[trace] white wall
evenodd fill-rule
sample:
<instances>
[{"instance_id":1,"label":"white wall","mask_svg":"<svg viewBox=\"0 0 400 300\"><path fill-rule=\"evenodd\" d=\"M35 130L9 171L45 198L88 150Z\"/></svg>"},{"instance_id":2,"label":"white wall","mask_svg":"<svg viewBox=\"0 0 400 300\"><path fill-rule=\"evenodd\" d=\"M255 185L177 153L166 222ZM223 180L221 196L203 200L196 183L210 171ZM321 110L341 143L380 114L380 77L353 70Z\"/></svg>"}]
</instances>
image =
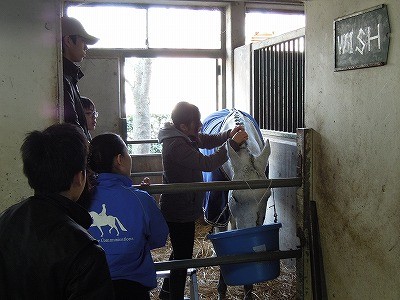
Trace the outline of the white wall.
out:
<instances>
[{"instance_id":1,"label":"white wall","mask_svg":"<svg viewBox=\"0 0 400 300\"><path fill-rule=\"evenodd\" d=\"M80 66L85 75L79 82L80 95L88 97L96 104L96 109L99 113L96 129L92 133L92 137L105 132L113 132L124 136L122 125L120 103L119 69L119 62L117 58L107 58L103 59L98 58L84 59Z\"/></svg>"},{"instance_id":2,"label":"white wall","mask_svg":"<svg viewBox=\"0 0 400 300\"><path fill-rule=\"evenodd\" d=\"M400 20L398 16L400 12L400 2L396 0L387 0L391 32L388 62L386 66L339 72L334 72L333 23L334 19L384 3L376 0L313 0L305 1L306 13L306 126L313 128L316 132L314 150L315 167L313 171L313 200L316 201L320 226L328 293L328 299L400 299L399 257L400 253L400 138L399 134L400 112L400 41L399 36Z\"/></svg>"},{"instance_id":3,"label":"white wall","mask_svg":"<svg viewBox=\"0 0 400 300\"><path fill-rule=\"evenodd\" d=\"M0 129L1 134L0 143L0 211L18 201L24 196L28 196L32 193L22 172L22 166L19 150L26 133L36 129L42 129L57 121L56 107L58 96L58 50L59 22L60 2L55 0L43 0L39 1L23 0L1 0L0 5Z\"/></svg>"}]
</instances>

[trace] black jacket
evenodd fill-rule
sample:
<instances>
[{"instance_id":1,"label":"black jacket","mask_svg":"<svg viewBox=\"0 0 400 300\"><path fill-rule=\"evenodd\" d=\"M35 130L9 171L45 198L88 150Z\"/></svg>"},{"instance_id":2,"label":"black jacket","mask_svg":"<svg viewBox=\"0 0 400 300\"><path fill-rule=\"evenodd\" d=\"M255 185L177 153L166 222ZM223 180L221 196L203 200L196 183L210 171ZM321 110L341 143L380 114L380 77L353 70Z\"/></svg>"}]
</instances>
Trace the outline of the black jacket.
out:
<instances>
[{"instance_id":1,"label":"black jacket","mask_svg":"<svg viewBox=\"0 0 400 300\"><path fill-rule=\"evenodd\" d=\"M60 195L35 195L9 208L0 215L0 299L114 299L112 283L104 252L95 239L90 236L86 229L91 225L91 218L87 211L72 201Z\"/></svg>"},{"instance_id":2,"label":"black jacket","mask_svg":"<svg viewBox=\"0 0 400 300\"><path fill-rule=\"evenodd\" d=\"M91 137L87 127L86 119L80 98L80 95L77 83L84 75L79 67L69 60L64 57L63 60L63 78L64 100L64 121L68 123L74 124L80 126L90 142Z\"/></svg>"}]
</instances>

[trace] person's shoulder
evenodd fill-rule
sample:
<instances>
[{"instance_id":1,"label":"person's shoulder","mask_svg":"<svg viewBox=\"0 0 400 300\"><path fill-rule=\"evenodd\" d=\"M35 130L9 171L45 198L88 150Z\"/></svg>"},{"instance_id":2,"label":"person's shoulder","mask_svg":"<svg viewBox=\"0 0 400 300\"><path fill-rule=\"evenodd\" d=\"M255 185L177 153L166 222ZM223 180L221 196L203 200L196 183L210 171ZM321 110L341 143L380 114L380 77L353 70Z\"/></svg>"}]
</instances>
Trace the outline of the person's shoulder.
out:
<instances>
[{"instance_id":1,"label":"person's shoulder","mask_svg":"<svg viewBox=\"0 0 400 300\"><path fill-rule=\"evenodd\" d=\"M157 206L156 202L153 196L151 195L146 191L137 188L133 186L127 189L128 192L129 190L130 195L129 197L133 200L132 204L136 206L138 204L142 206L146 206L150 207Z\"/></svg>"},{"instance_id":2,"label":"person's shoulder","mask_svg":"<svg viewBox=\"0 0 400 300\"><path fill-rule=\"evenodd\" d=\"M86 230L91 224L91 218L87 210L70 200L59 197L59 199L55 198L46 199L42 202L48 204L46 211L52 216L43 218L48 222L49 231L48 234L55 238L64 237L82 243L89 243L95 240Z\"/></svg>"},{"instance_id":3,"label":"person's shoulder","mask_svg":"<svg viewBox=\"0 0 400 300\"><path fill-rule=\"evenodd\" d=\"M126 191L127 190L132 195L134 195L134 197L138 197L142 199L146 199L150 198L153 199L153 197L146 191L139 189L134 186L130 186L132 187L127 187Z\"/></svg>"},{"instance_id":4,"label":"person's shoulder","mask_svg":"<svg viewBox=\"0 0 400 300\"><path fill-rule=\"evenodd\" d=\"M190 145L190 141L188 137L183 135L179 135L175 136L172 136L168 138L167 138L163 141L163 145L166 146L173 147L179 149L180 147L184 147L186 145Z\"/></svg>"},{"instance_id":5,"label":"person's shoulder","mask_svg":"<svg viewBox=\"0 0 400 300\"><path fill-rule=\"evenodd\" d=\"M59 255L64 255L65 257L72 256L72 257L78 254L84 249L91 248L95 247L98 243L96 239L92 237L86 229L74 221L70 219L69 221L61 223L55 226L57 228L48 228L48 236L44 238L53 244L57 246L58 250L65 246L65 249L60 251Z\"/></svg>"},{"instance_id":6,"label":"person's shoulder","mask_svg":"<svg viewBox=\"0 0 400 300\"><path fill-rule=\"evenodd\" d=\"M28 210L28 206L32 203L31 198L26 198L28 199L23 199L19 202L9 207L2 212L0 214L0 227L3 228L8 224L14 220L19 220L24 218L25 212L23 212Z\"/></svg>"},{"instance_id":7,"label":"person's shoulder","mask_svg":"<svg viewBox=\"0 0 400 300\"><path fill-rule=\"evenodd\" d=\"M94 240L95 240L87 231L82 225L78 223L73 219L66 215L64 216L60 216L61 218L65 217L65 222L62 222L63 225L60 224L59 230L62 232L61 235L68 235L73 238L74 238L79 241L84 242L90 242Z\"/></svg>"}]
</instances>

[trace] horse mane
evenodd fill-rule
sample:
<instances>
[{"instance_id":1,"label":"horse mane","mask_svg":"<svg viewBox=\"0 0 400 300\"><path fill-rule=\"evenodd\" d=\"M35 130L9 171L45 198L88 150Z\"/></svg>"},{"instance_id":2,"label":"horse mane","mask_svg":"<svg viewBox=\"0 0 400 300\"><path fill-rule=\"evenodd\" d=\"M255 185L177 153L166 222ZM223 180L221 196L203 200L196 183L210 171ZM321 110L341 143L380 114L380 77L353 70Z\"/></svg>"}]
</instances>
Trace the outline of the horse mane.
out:
<instances>
[{"instance_id":1,"label":"horse mane","mask_svg":"<svg viewBox=\"0 0 400 300\"><path fill-rule=\"evenodd\" d=\"M226 120L230 115L234 114L233 115L236 127L237 126L241 126L245 127L245 122L244 117L246 117L244 114L235 108L232 108L232 113L225 117ZM248 141L246 141L240 146L240 150L245 149L247 149L246 150L250 156L251 162L254 168L254 157L250 150L248 146Z\"/></svg>"}]
</instances>

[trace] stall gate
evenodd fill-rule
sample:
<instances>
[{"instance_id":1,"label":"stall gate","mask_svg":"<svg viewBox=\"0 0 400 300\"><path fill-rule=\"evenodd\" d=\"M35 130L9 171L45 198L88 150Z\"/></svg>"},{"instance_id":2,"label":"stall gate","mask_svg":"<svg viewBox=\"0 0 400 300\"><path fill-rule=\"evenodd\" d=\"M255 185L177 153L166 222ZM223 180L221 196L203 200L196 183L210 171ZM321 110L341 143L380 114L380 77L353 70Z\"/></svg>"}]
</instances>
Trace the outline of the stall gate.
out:
<instances>
[{"instance_id":1,"label":"stall gate","mask_svg":"<svg viewBox=\"0 0 400 300\"><path fill-rule=\"evenodd\" d=\"M313 129L298 129L296 141L296 162L297 176L289 178L272 178L266 181L230 182L222 182L179 184L152 184L148 186L142 186L136 185L136 187L147 191L151 194L156 195L163 193L172 193L199 190L220 190L258 188L268 186L275 190L296 189L295 216L295 230L294 234L298 240L296 247L288 248L280 243L280 250L276 251L250 254L231 257L215 257L177 261L156 262L157 271L181 268L195 268L232 263L282 259L295 261L297 280L297 299L323 299L326 293L323 269L323 263L319 241L318 224L315 202L311 200L312 186L311 178L312 174L312 143ZM132 173L134 179L137 175L144 176L146 172ZM276 199L277 205L279 205L279 199ZM152 172L147 174L156 174Z\"/></svg>"}]
</instances>

